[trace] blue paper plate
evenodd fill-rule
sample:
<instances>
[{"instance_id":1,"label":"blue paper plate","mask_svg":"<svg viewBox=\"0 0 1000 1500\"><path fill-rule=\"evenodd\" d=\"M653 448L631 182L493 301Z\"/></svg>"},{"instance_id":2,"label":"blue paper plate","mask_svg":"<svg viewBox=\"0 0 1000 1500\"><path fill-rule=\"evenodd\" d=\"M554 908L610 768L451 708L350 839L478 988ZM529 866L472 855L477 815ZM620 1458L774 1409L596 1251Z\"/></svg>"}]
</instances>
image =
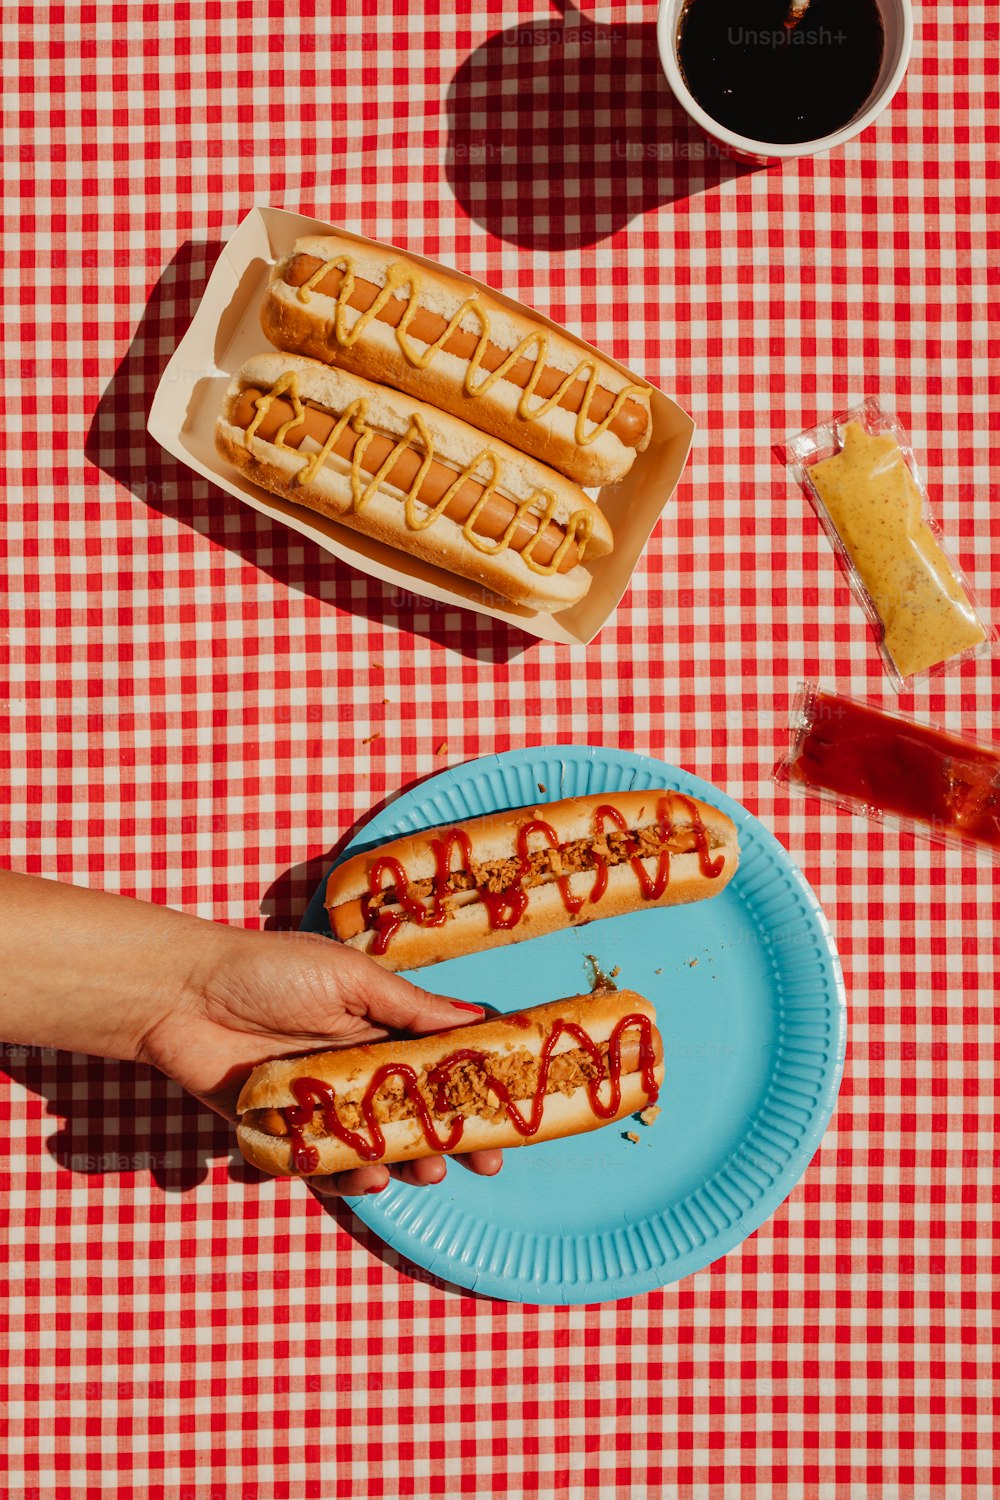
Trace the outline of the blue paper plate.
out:
<instances>
[{"instance_id":1,"label":"blue paper plate","mask_svg":"<svg viewBox=\"0 0 1000 1500\"><path fill-rule=\"evenodd\" d=\"M803 1175L830 1118L839 1088L846 1043L846 1006L841 970L830 930L815 896L783 848L747 810L699 778L653 759L610 749L561 746L513 751L455 767L411 790L374 817L344 856L404 833L506 808L596 792L666 787L699 797L728 812L739 828L742 861L735 877L719 895L703 902L614 918L420 970L409 976L430 989L508 1010L590 990L593 973L588 957L655 1004L666 1057L661 1115L652 1128L626 1120L587 1135L509 1151L499 1177L481 1180L452 1162L444 1184L424 1190L393 1182L379 1197L350 1200L356 1215L401 1255L440 1278L493 1297L532 1304L581 1304L619 1299L663 1286L704 1267L741 1243L773 1213ZM329 933L320 886L303 921L306 929Z\"/></svg>"}]
</instances>

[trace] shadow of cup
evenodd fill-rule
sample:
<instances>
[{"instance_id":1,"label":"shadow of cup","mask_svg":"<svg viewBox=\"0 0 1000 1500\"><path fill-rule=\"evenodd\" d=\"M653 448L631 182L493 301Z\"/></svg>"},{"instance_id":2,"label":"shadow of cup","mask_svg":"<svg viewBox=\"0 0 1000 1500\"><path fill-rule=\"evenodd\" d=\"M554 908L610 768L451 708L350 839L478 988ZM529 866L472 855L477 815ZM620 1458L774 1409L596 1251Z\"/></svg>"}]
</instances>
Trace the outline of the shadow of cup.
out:
<instances>
[{"instance_id":1,"label":"shadow of cup","mask_svg":"<svg viewBox=\"0 0 1000 1500\"><path fill-rule=\"evenodd\" d=\"M607 237L644 212L752 170L748 164L733 161L697 128L671 94L659 61L656 22L601 24L560 0L560 14L539 17L492 35L462 63L447 91L449 133L445 171L458 199L472 219L498 237L523 247L557 251L577 249Z\"/></svg>"}]
</instances>

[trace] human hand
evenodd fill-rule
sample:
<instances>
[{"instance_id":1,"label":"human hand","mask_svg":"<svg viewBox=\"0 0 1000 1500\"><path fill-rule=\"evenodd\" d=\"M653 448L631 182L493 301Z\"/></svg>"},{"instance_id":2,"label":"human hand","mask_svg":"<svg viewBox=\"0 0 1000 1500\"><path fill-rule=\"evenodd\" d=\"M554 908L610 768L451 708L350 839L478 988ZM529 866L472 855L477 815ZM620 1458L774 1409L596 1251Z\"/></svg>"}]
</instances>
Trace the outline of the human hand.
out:
<instances>
[{"instance_id":1,"label":"human hand","mask_svg":"<svg viewBox=\"0 0 1000 1500\"><path fill-rule=\"evenodd\" d=\"M385 970L364 955L314 934L256 932L219 926L217 942L193 972L183 1000L170 1006L145 1031L136 1048L139 1060L151 1063L227 1119L236 1120L236 1101L244 1080L256 1064L268 1058L377 1041L400 1032L421 1034L469 1024L483 1014L483 1008L432 994ZM375 1163L339 1174L308 1179L311 1187L322 1195L357 1195L381 1191L392 1177L417 1185L437 1184L446 1174L445 1159L434 1156L391 1167ZM459 1160L478 1175L494 1175L501 1167L502 1153L496 1149L465 1154Z\"/></svg>"},{"instance_id":2,"label":"human hand","mask_svg":"<svg viewBox=\"0 0 1000 1500\"><path fill-rule=\"evenodd\" d=\"M257 1063L271 1058L379 1040L397 1032L426 1033L469 1024L483 1009L434 995L384 970L365 956L317 935L259 932L229 927L139 901L0 869L0 1040L152 1064L232 1122L241 1085ZM391 1170L375 1163L335 1177L310 1179L316 1192L357 1194L382 1190ZM447 1167L439 1156L391 1168L392 1175L417 1185L441 1181ZM501 1168L500 1150L464 1154L460 1160L475 1172L490 1176Z\"/></svg>"}]
</instances>

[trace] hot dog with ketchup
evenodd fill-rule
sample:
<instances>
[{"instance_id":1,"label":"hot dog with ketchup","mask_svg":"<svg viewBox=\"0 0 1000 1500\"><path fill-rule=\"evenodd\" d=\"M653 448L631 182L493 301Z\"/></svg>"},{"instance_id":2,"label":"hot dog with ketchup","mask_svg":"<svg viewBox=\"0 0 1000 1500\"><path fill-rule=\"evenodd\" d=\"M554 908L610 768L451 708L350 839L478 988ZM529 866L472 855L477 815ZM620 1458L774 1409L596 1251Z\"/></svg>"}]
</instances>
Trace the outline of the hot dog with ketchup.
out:
<instances>
[{"instance_id":1,"label":"hot dog with ketchup","mask_svg":"<svg viewBox=\"0 0 1000 1500\"><path fill-rule=\"evenodd\" d=\"M655 1103L664 1074L663 1049L652 1005L640 995L624 991L561 1000L432 1036L381 1043L266 1063L256 1068L238 1098L238 1141L246 1159L273 1175L321 1175L348 1170L370 1162L400 1162L434 1154L519 1146L593 1130Z\"/></svg>"},{"instance_id":2,"label":"hot dog with ketchup","mask_svg":"<svg viewBox=\"0 0 1000 1500\"><path fill-rule=\"evenodd\" d=\"M278 348L324 361L425 400L553 467L583 485L605 485L623 477L651 438L650 387L635 381L570 334L554 331L532 315L516 313L458 276L431 270L397 249L363 245L342 235L304 237L273 267L260 318L266 336Z\"/></svg>"},{"instance_id":3,"label":"hot dog with ketchup","mask_svg":"<svg viewBox=\"0 0 1000 1500\"><path fill-rule=\"evenodd\" d=\"M593 579L585 564L613 550L613 536L606 518L584 491L563 476L436 408L347 372L291 355L268 353L247 360L231 384L216 429L216 448L229 463L262 487L489 589L492 593L539 610L554 611L580 601Z\"/></svg>"},{"instance_id":4,"label":"hot dog with ketchup","mask_svg":"<svg viewBox=\"0 0 1000 1500\"><path fill-rule=\"evenodd\" d=\"M723 812L679 792L657 789L589 795L440 826L353 856L330 873L324 898L333 936L393 970L411 969L604 917L705 898L723 889L737 868L739 851L736 827Z\"/></svg>"}]
</instances>

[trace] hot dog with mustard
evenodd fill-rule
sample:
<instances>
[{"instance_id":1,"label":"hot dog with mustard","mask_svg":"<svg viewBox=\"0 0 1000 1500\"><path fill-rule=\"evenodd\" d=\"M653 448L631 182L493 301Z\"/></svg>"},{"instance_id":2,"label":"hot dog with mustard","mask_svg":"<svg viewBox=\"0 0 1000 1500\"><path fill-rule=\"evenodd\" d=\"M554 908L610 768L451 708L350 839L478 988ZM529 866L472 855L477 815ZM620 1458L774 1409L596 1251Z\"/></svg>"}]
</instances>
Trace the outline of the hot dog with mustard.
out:
<instances>
[{"instance_id":1,"label":"hot dog with mustard","mask_svg":"<svg viewBox=\"0 0 1000 1500\"><path fill-rule=\"evenodd\" d=\"M247 360L231 383L216 428L216 448L225 459L255 484L477 584L504 598L541 611L556 611L582 600L593 580L588 564L613 550L613 536L606 518L586 493L566 478L444 412L348 372L291 355L268 353Z\"/></svg>"},{"instance_id":2,"label":"hot dog with mustard","mask_svg":"<svg viewBox=\"0 0 1000 1500\"><path fill-rule=\"evenodd\" d=\"M324 361L427 401L553 467L582 485L605 485L623 478L651 436L650 387L623 374L615 365L566 332L554 330L527 311L517 313L458 275L430 269L398 249L365 245L342 235L302 237L274 266L260 316L265 335L277 348Z\"/></svg>"}]
</instances>

